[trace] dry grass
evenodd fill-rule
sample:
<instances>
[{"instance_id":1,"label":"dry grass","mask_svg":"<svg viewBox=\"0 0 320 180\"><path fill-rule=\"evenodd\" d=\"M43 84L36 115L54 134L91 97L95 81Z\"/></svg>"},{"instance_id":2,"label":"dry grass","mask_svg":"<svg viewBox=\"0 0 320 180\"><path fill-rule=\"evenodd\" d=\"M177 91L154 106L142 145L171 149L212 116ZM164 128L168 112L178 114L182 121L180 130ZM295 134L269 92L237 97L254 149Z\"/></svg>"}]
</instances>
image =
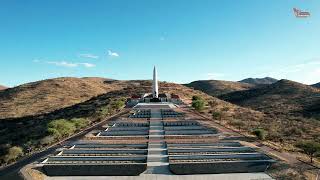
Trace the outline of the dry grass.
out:
<instances>
[{"instance_id":1,"label":"dry grass","mask_svg":"<svg viewBox=\"0 0 320 180\"><path fill-rule=\"evenodd\" d=\"M192 88L193 88L197 90L200 90L212 96L218 96L224 94L225 94L236 91L247 90L254 87L254 85L246 83L236 82L231 81L211 80L198 80L200 81L195 81L185 85Z\"/></svg>"},{"instance_id":2,"label":"dry grass","mask_svg":"<svg viewBox=\"0 0 320 180\"><path fill-rule=\"evenodd\" d=\"M115 90L120 88L114 83L106 83L106 79L100 78L57 78L30 83L19 86L2 91L0 91L0 115L1 119L22 117L31 115L48 113L53 111L59 109L83 102L90 99L95 96Z\"/></svg>"}]
</instances>

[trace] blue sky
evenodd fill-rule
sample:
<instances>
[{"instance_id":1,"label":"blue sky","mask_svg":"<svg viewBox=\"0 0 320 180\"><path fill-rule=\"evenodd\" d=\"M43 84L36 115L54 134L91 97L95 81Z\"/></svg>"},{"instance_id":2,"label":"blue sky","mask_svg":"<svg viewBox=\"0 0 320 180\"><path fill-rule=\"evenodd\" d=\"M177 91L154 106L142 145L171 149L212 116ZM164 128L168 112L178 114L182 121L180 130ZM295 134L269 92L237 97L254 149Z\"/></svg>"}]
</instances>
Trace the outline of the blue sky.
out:
<instances>
[{"instance_id":1,"label":"blue sky","mask_svg":"<svg viewBox=\"0 0 320 180\"><path fill-rule=\"evenodd\" d=\"M50 78L65 76L80 77L97 76L118 79L151 79L153 65L157 66L160 80L173 82L184 83L202 79L240 80L249 77L262 77L269 76L280 79L284 78L308 84L320 82L320 0L314 0L223 0L109 0L80 0L30 1L2 0L0 7L0 84L12 87L23 83ZM311 12L311 17L304 19L295 18L292 12L293 6Z\"/></svg>"}]
</instances>

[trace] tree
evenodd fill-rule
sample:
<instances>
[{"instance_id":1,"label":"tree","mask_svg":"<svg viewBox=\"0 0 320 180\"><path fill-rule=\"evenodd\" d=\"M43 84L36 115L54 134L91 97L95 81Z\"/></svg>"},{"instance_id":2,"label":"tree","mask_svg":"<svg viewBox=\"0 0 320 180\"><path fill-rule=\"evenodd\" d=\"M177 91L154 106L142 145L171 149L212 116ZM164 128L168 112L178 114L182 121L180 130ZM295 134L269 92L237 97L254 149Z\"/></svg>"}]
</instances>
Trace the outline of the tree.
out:
<instances>
[{"instance_id":1,"label":"tree","mask_svg":"<svg viewBox=\"0 0 320 180\"><path fill-rule=\"evenodd\" d=\"M6 163L7 161L7 163L13 160L15 161L17 158L23 155L23 150L22 148L17 146L12 146L14 147L9 148L8 152L5 156L4 159Z\"/></svg>"},{"instance_id":2,"label":"tree","mask_svg":"<svg viewBox=\"0 0 320 180\"><path fill-rule=\"evenodd\" d=\"M266 138L267 132L263 129L255 129L253 132L253 134L257 136L259 138L257 139L264 140Z\"/></svg>"},{"instance_id":3,"label":"tree","mask_svg":"<svg viewBox=\"0 0 320 180\"><path fill-rule=\"evenodd\" d=\"M305 142L301 142L296 145L296 147L300 148L303 152L309 156L311 164L312 162L313 164L313 158L320 154L320 143L315 142L311 141L303 141Z\"/></svg>"},{"instance_id":4,"label":"tree","mask_svg":"<svg viewBox=\"0 0 320 180\"><path fill-rule=\"evenodd\" d=\"M192 103L192 107L196 109L198 111L202 111L204 109L205 103L202 99L198 100L194 100Z\"/></svg>"}]
</instances>

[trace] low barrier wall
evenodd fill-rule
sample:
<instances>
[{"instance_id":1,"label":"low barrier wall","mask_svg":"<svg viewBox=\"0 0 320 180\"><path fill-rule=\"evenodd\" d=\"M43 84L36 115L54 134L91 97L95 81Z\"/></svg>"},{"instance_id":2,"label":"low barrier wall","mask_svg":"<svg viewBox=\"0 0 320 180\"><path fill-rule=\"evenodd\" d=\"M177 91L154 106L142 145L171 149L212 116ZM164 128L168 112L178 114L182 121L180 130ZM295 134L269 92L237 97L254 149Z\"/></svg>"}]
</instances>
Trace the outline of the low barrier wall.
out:
<instances>
[{"instance_id":1,"label":"low barrier wall","mask_svg":"<svg viewBox=\"0 0 320 180\"><path fill-rule=\"evenodd\" d=\"M103 165L77 165L73 164L56 165L49 164L42 167L45 173L49 176L113 176L136 176L140 174L146 170L147 164L143 163L144 164L125 164Z\"/></svg>"},{"instance_id":2,"label":"low barrier wall","mask_svg":"<svg viewBox=\"0 0 320 180\"><path fill-rule=\"evenodd\" d=\"M170 163L169 165L170 171L171 171L175 174L183 175L186 174L207 174L228 173L244 173L259 172L263 172L273 163L269 161L252 162L248 161L249 162L229 162L207 163Z\"/></svg>"}]
</instances>

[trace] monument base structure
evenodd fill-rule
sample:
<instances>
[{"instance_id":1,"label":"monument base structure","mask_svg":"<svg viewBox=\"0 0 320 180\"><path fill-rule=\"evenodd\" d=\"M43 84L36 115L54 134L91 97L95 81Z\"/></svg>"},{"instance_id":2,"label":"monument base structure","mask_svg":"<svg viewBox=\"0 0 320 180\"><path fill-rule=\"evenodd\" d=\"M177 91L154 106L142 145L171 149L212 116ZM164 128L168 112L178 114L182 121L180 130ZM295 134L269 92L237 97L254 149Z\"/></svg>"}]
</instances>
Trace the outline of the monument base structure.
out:
<instances>
[{"instance_id":1,"label":"monument base structure","mask_svg":"<svg viewBox=\"0 0 320 180\"><path fill-rule=\"evenodd\" d=\"M158 98L154 98L150 99L150 102L160 102L162 101Z\"/></svg>"}]
</instances>

